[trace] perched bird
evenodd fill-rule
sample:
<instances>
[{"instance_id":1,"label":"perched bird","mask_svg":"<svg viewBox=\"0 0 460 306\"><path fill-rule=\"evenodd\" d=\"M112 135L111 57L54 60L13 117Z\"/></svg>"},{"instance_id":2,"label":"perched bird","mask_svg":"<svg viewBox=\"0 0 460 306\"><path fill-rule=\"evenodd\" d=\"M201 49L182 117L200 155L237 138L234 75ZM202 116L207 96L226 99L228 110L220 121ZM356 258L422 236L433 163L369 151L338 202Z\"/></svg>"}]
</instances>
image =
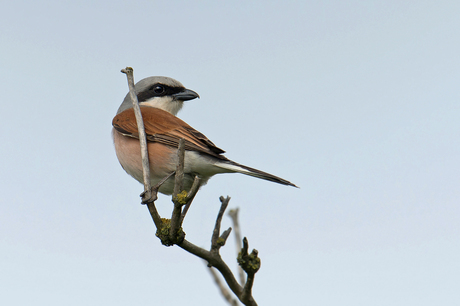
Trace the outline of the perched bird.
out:
<instances>
[{"instance_id":1,"label":"perched bird","mask_svg":"<svg viewBox=\"0 0 460 306\"><path fill-rule=\"evenodd\" d=\"M233 162L222 155L225 151L217 147L205 136L180 119L175 116L183 105L184 101L200 98L197 93L184 87L181 83L171 78L157 76L143 79L135 85L135 89L143 118L148 145L148 152L150 167L150 176L152 186L176 170L177 160L177 149L180 138L185 140L184 186L186 190L190 189L196 174L201 180L202 186L214 175L220 173L241 173L285 185L296 186L291 182L267 173ZM128 93L113 120L113 137L117 157L124 170L138 181L143 183L143 173L138 130L132 103ZM160 188L159 192L166 194L172 194L174 187L174 177L170 177Z\"/></svg>"}]
</instances>

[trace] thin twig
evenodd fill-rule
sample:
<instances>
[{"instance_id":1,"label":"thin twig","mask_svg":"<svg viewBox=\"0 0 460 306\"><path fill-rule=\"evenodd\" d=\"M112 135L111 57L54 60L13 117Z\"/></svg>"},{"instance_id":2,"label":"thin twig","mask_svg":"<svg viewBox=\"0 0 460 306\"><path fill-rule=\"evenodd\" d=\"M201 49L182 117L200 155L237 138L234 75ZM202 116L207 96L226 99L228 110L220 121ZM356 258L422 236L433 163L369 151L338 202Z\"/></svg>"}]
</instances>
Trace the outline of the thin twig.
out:
<instances>
[{"instance_id":1,"label":"thin twig","mask_svg":"<svg viewBox=\"0 0 460 306\"><path fill-rule=\"evenodd\" d=\"M173 194L173 200L174 206L171 218L170 228L169 235L169 239L174 242L176 241L178 234L182 236L181 239L186 236L183 232L179 233L180 232L181 222L182 208L186 203L186 196L181 196L181 192L183 181L184 171L185 147L185 143L184 139L180 139L178 147L178 162L176 170L175 179L175 184Z\"/></svg>"},{"instance_id":2,"label":"thin twig","mask_svg":"<svg viewBox=\"0 0 460 306\"><path fill-rule=\"evenodd\" d=\"M221 281L219 276L214 269L214 268L211 267L210 266L209 271L211 274L213 279L217 286L220 290L221 293L224 298L230 305L234 306L238 306L238 301L232 297L232 296L225 285Z\"/></svg>"},{"instance_id":3,"label":"thin twig","mask_svg":"<svg viewBox=\"0 0 460 306\"><path fill-rule=\"evenodd\" d=\"M248 241L246 237L244 237L243 242L243 247L238 255L237 259L239 264L246 273L247 277L246 283L244 286L241 296L238 296L243 303L248 302L252 299L252 288L254 280L255 273L260 269L260 263L261 265L260 259L258 256L258 251L254 249L249 255L248 252L248 247L249 249Z\"/></svg>"},{"instance_id":4,"label":"thin twig","mask_svg":"<svg viewBox=\"0 0 460 306\"><path fill-rule=\"evenodd\" d=\"M159 214L153 201L145 204L147 205L147 206L153 221L157 229L162 227L162 224L161 217L159 217Z\"/></svg>"},{"instance_id":5,"label":"thin twig","mask_svg":"<svg viewBox=\"0 0 460 306\"><path fill-rule=\"evenodd\" d=\"M228 237L230 234L232 230L232 227L230 227L222 233L219 238L220 239L220 243L223 247L224 246L226 242Z\"/></svg>"},{"instance_id":6,"label":"thin twig","mask_svg":"<svg viewBox=\"0 0 460 306\"><path fill-rule=\"evenodd\" d=\"M241 300L244 304L244 301L250 301L248 300L252 298L252 289L254 281L255 274L248 274L247 280L242 292L241 296Z\"/></svg>"},{"instance_id":7,"label":"thin twig","mask_svg":"<svg viewBox=\"0 0 460 306\"><path fill-rule=\"evenodd\" d=\"M173 194L173 198L177 197L178 194L182 191L184 172L185 150L185 140L181 138L179 141L177 153L178 161L176 168L175 182Z\"/></svg>"},{"instance_id":8,"label":"thin twig","mask_svg":"<svg viewBox=\"0 0 460 306\"><path fill-rule=\"evenodd\" d=\"M142 161L143 173L144 191L141 195L143 204L147 204L150 213L155 224L157 228L161 228L162 224L161 218L154 204L154 202L158 195L152 193L150 178L150 167L148 155L148 151L145 130L142 115L140 109L139 104L135 90L133 71L132 67L127 67L121 70L121 72L126 74L128 83L130 97L133 104L133 108L135 115L138 129L141 153Z\"/></svg>"},{"instance_id":9,"label":"thin twig","mask_svg":"<svg viewBox=\"0 0 460 306\"><path fill-rule=\"evenodd\" d=\"M133 69L131 67L127 67L121 70L121 72L127 75L129 90L129 94L132 102L138 128L141 151L142 162L143 170L144 192L147 199L151 199L150 168L148 154L146 136L144 125L135 89L133 73Z\"/></svg>"},{"instance_id":10,"label":"thin twig","mask_svg":"<svg viewBox=\"0 0 460 306\"><path fill-rule=\"evenodd\" d=\"M197 193L199 189L201 180L200 179L198 176L195 176L194 181L190 190L187 195L186 201L187 203L184 207L182 211L181 217L180 224L183 224L184 219Z\"/></svg>"},{"instance_id":11,"label":"thin twig","mask_svg":"<svg viewBox=\"0 0 460 306\"><path fill-rule=\"evenodd\" d=\"M154 200L156 200L157 194L160 187L171 177L175 174L175 171L165 177L154 186L152 186L151 191L153 201L149 201L143 204L147 204L148 209L157 229L157 230L162 228L163 227L163 223L154 203Z\"/></svg>"},{"instance_id":12,"label":"thin twig","mask_svg":"<svg viewBox=\"0 0 460 306\"><path fill-rule=\"evenodd\" d=\"M185 239L177 245L188 252L197 256L207 261L209 266L215 267L221 274L224 278L229 287L232 291L244 305L249 306L258 306L252 296L247 296L244 302L241 298L243 292L243 288L238 282L234 276L231 270L221 257L219 253L219 248L215 247L215 251L208 251L193 244ZM222 203L218 218L222 219L222 216L228 203L229 198L225 199L222 196L221 199ZM213 240L215 235L219 238L220 221L216 221L215 233L213 231ZM217 238L215 244L217 245Z\"/></svg>"},{"instance_id":13,"label":"thin twig","mask_svg":"<svg viewBox=\"0 0 460 306\"><path fill-rule=\"evenodd\" d=\"M221 223L223 215L227 207L230 200L230 197L227 196L225 199L222 195L220 198L221 204L222 202L221 207L216 220L215 227L213 231L211 242L211 252L218 252L219 249L221 245L219 245L218 240L220 232Z\"/></svg>"},{"instance_id":14,"label":"thin twig","mask_svg":"<svg viewBox=\"0 0 460 306\"><path fill-rule=\"evenodd\" d=\"M187 201L189 201L193 200L193 199L197 193L200 187L201 183L201 179L197 176L195 176L194 179L193 183L190 190L189 191L187 197Z\"/></svg>"},{"instance_id":15,"label":"thin twig","mask_svg":"<svg viewBox=\"0 0 460 306\"><path fill-rule=\"evenodd\" d=\"M238 217L239 209L240 208L234 208L236 209L231 209L228 213L232 220L234 231L234 235L236 240L236 244L237 256L242 247L241 241L241 234ZM240 284L243 285L245 284L245 275L243 269L239 266L237 267L240 280Z\"/></svg>"}]
</instances>

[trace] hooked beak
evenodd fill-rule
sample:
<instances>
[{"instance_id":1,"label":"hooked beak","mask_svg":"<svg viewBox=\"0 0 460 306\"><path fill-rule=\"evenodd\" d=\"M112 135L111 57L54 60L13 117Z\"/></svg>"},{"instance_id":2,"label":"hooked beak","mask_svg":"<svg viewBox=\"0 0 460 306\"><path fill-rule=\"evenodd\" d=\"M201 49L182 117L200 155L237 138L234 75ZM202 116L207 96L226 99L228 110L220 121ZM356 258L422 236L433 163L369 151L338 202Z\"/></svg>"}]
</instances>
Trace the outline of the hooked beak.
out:
<instances>
[{"instance_id":1,"label":"hooked beak","mask_svg":"<svg viewBox=\"0 0 460 306\"><path fill-rule=\"evenodd\" d=\"M175 100L180 100L185 101L192 100L196 98L200 98L198 94L195 91L187 89L184 89L184 90L178 93L171 95L173 96Z\"/></svg>"}]
</instances>

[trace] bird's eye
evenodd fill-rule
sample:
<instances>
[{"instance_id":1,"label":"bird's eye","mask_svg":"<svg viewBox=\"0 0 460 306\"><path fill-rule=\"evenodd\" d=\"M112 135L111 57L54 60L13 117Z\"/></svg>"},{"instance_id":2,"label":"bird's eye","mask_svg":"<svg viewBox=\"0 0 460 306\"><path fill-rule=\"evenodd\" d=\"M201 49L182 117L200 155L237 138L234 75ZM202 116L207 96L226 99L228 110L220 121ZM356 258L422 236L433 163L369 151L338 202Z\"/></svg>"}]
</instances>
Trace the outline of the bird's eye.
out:
<instances>
[{"instance_id":1,"label":"bird's eye","mask_svg":"<svg viewBox=\"0 0 460 306\"><path fill-rule=\"evenodd\" d=\"M163 94L165 92L165 88L161 85L155 85L155 87L154 85L152 89L155 93L156 94Z\"/></svg>"}]
</instances>

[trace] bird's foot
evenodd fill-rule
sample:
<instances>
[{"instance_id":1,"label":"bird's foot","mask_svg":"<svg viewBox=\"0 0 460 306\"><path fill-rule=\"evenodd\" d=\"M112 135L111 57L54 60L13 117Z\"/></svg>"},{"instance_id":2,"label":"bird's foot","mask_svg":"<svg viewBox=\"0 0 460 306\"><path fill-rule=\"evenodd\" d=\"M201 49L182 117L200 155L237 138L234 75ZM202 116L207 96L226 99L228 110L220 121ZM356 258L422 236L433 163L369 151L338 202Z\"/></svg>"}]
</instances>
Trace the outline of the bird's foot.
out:
<instances>
[{"instance_id":1,"label":"bird's foot","mask_svg":"<svg viewBox=\"0 0 460 306\"><path fill-rule=\"evenodd\" d=\"M154 186L153 185L149 191L145 191L140 194L141 199L142 199L141 203L143 204L147 204L155 202L158 198L158 192L160 187L170 178L175 174L175 171L174 171L168 175L156 184Z\"/></svg>"},{"instance_id":2,"label":"bird's foot","mask_svg":"<svg viewBox=\"0 0 460 306\"><path fill-rule=\"evenodd\" d=\"M152 187L150 190L142 192L140 195L141 199L141 203L144 204L154 203L158 198L157 193L158 195L158 187L156 190Z\"/></svg>"}]
</instances>

